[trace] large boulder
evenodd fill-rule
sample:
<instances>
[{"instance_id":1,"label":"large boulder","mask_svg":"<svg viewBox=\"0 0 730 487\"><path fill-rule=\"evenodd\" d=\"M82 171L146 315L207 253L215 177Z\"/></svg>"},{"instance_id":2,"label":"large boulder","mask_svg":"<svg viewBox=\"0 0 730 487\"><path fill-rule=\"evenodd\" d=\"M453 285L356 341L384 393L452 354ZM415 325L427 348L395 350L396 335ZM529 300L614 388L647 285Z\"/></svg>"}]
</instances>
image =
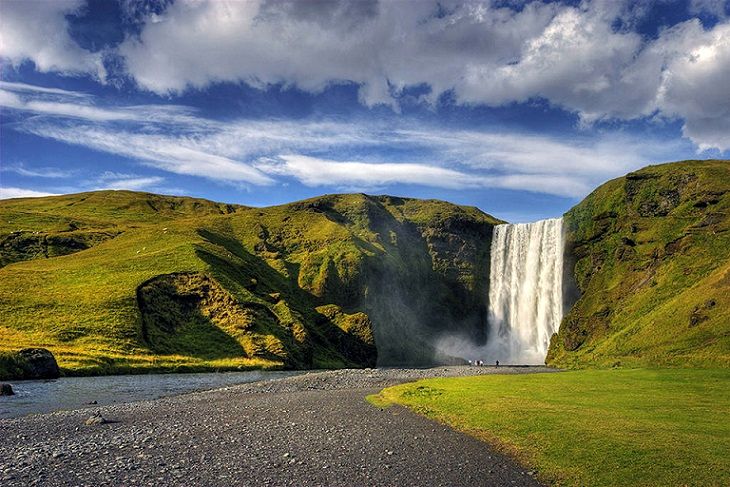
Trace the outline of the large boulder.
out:
<instances>
[{"instance_id":1,"label":"large boulder","mask_svg":"<svg viewBox=\"0 0 730 487\"><path fill-rule=\"evenodd\" d=\"M0 385L0 396L11 396L15 394L11 385L9 384L3 383L1 384Z\"/></svg>"},{"instance_id":2,"label":"large boulder","mask_svg":"<svg viewBox=\"0 0 730 487\"><path fill-rule=\"evenodd\" d=\"M23 379L54 379L60 377L60 370L54 356L49 350L42 348L25 348L17 352L17 360L24 372Z\"/></svg>"}]
</instances>

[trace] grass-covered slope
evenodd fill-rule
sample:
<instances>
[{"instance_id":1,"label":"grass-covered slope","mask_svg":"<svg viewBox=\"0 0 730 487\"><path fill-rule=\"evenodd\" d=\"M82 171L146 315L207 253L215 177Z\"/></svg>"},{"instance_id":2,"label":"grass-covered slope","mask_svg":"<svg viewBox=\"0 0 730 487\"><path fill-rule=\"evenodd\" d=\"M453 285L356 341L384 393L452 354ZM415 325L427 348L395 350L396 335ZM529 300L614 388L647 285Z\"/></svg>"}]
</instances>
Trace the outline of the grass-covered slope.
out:
<instances>
[{"instance_id":1,"label":"grass-covered slope","mask_svg":"<svg viewBox=\"0 0 730 487\"><path fill-rule=\"evenodd\" d=\"M33 199L15 199L3 201L0 210L0 267L15 262L39 258L46 258L74 253L88 248L118 235L124 230L152 223L159 223L183 217L202 216L231 213L240 207L236 205L227 205L196 198L167 196L126 191L101 191Z\"/></svg>"},{"instance_id":2,"label":"grass-covered slope","mask_svg":"<svg viewBox=\"0 0 730 487\"><path fill-rule=\"evenodd\" d=\"M568 260L581 296L564 318L558 335L553 338L547 360L549 364L558 366L665 365L730 366L730 161L686 161L648 167L604 184L565 215Z\"/></svg>"},{"instance_id":3,"label":"grass-covered slope","mask_svg":"<svg viewBox=\"0 0 730 487\"><path fill-rule=\"evenodd\" d=\"M192 369L256 367L329 367L374 365L377 353L383 363L428 363L438 359L433 345L441 332L457 333L482 342L491 229L496 220L475 209L440 202L357 195L327 196L277 207L258 209L232 206L200 200L138 193L106 191L56 197L0 201L0 260L0 351L32 346L49 348L68 373L107 373L174 368ZM56 241L73 241L56 249Z\"/></svg>"}]
</instances>

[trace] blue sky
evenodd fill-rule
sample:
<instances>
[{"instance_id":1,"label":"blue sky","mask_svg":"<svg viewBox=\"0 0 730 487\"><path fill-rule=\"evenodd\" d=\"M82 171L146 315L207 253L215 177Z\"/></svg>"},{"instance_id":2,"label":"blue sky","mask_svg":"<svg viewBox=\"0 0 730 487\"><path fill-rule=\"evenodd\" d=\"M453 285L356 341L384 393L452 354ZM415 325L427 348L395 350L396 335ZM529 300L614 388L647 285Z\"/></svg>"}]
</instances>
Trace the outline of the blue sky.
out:
<instances>
[{"instance_id":1,"label":"blue sky","mask_svg":"<svg viewBox=\"0 0 730 487\"><path fill-rule=\"evenodd\" d=\"M727 158L730 140L730 3L723 0L675 0L498 1L472 2L390 1L167 1L3 0L0 4L0 197L34 196L113 188L189 195L256 206L278 204L325 193L353 191L439 199L472 205L507 221L528 221L560 215L602 182L648 164L684 159Z\"/></svg>"}]
</instances>

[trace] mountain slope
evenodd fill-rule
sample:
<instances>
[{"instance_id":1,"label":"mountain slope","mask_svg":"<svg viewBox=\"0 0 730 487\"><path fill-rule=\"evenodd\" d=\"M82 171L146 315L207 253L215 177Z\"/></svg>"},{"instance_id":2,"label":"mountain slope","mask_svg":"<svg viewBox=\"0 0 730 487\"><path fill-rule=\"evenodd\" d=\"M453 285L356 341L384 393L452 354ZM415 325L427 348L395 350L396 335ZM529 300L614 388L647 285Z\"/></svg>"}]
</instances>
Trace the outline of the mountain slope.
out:
<instances>
[{"instance_id":1,"label":"mountain slope","mask_svg":"<svg viewBox=\"0 0 730 487\"><path fill-rule=\"evenodd\" d=\"M566 256L580 297L564 318L558 334L553 338L547 360L550 365L573 367L618 365L677 365L730 366L730 161L686 161L648 167L604 184L566 214L567 242Z\"/></svg>"},{"instance_id":2,"label":"mountain slope","mask_svg":"<svg viewBox=\"0 0 730 487\"><path fill-rule=\"evenodd\" d=\"M329 367L375 365L376 353L381 363L431 363L438 358L434 345L440 333L456 333L476 342L483 341L491 227L498 221L477 210L441 202L361 195L333 195L271 208L244 208L199 200L126 192L103 192L0 202L0 257L6 266L0 269L0 350L42 345L54 351L62 367L75 373L96 373L158 368ZM64 247L64 252L30 252L24 240L36 236L42 243L82 232L105 235L81 245Z\"/></svg>"},{"instance_id":3,"label":"mountain slope","mask_svg":"<svg viewBox=\"0 0 730 487\"><path fill-rule=\"evenodd\" d=\"M157 195L127 191L101 191L32 199L15 199L2 201L0 224L0 267L15 262L37 258L45 258L74 253L91 247L120 234L126 229L153 223L159 223L185 217L197 217L231 213L242 207L238 205L228 205L195 198Z\"/></svg>"}]
</instances>

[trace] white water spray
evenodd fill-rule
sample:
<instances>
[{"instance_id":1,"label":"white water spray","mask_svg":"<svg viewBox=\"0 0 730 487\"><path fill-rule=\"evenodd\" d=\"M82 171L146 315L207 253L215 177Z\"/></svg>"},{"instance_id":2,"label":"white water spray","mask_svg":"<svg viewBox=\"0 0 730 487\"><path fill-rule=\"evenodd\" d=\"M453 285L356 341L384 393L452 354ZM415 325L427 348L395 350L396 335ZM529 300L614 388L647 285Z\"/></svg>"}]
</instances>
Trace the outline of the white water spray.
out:
<instances>
[{"instance_id":1,"label":"white water spray","mask_svg":"<svg viewBox=\"0 0 730 487\"><path fill-rule=\"evenodd\" d=\"M548 219L532 223L497 225L494 230L491 251L487 357L488 363L498 360L503 363L524 364L544 364L551 336L558 330L563 314L563 250L562 219Z\"/></svg>"}]
</instances>

